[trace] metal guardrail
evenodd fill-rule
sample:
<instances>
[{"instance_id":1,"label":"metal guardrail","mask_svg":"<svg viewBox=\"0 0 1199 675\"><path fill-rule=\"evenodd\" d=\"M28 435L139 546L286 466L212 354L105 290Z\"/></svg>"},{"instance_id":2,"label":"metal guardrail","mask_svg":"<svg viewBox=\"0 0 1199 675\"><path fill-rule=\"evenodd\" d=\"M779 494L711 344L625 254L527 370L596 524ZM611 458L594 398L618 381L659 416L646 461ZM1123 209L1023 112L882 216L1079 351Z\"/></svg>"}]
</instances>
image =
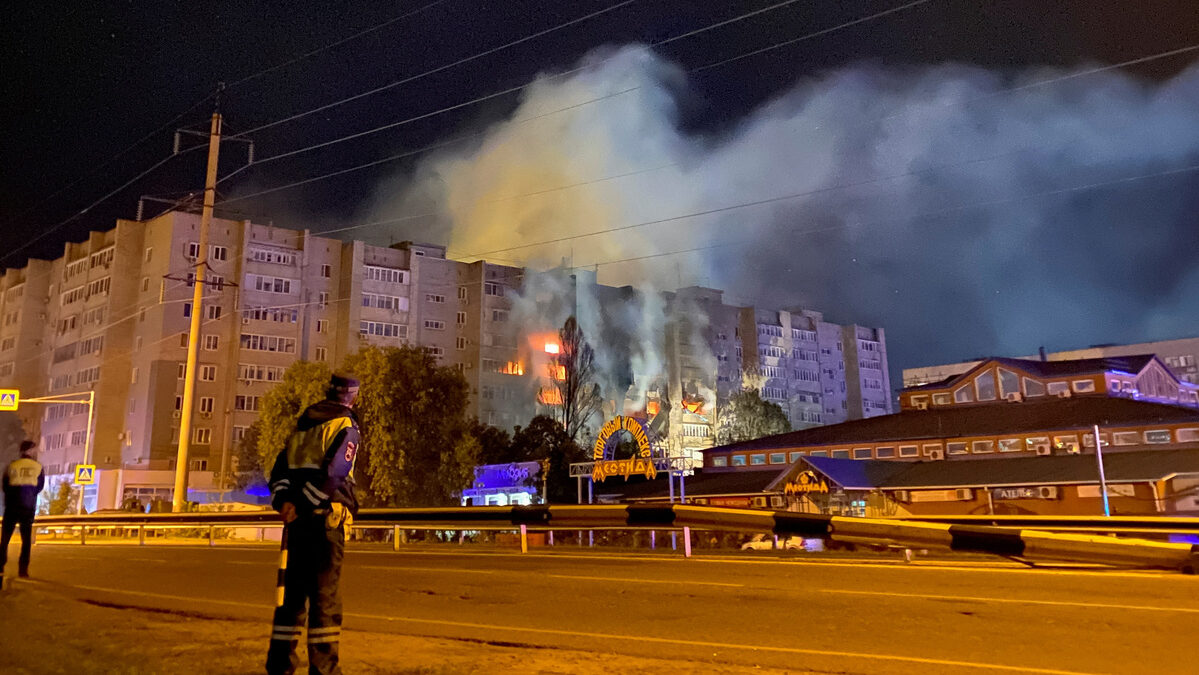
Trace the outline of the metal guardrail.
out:
<instances>
[{"instance_id":1,"label":"metal guardrail","mask_svg":"<svg viewBox=\"0 0 1199 675\"><path fill-rule=\"evenodd\" d=\"M398 548L400 530L466 530L521 531L523 551L527 551L528 531L565 530L683 530L684 555L691 556L690 530L745 532L768 532L778 535L828 539L833 541L914 548L934 547L1022 559L1080 562L1194 571L1199 559L1199 546L1135 539L1054 533L1038 529L1019 529L966 522L926 522L892 519L873 519L773 511L681 505L549 505L505 507L455 507L420 509L362 509L355 520L354 528L393 528L393 544ZM83 516L41 516L34 526L52 529L78 529L85 542L88 528L137 529L142 543L147 529L174 528L208 528L209 542L213 544L215 528L282 526L277 514L271 511L243 511L157 514L102 514ZM1172 527L1196 525L1191 519L1173 519ZM988 515L986 522L1005 521ZM1102 519L1104 526L1113 519Z\"/></svg>"},{"instance_id":2,"label":"metal guardrail","mask_svg":"<svg viewBox=\"0 0 1199 675\"><path fill-rule=\"evenodd\" d=\"M1034 529L1053 532L1080 532L1140 534L1199 534L1199 518L1190 517L1114 516L1035 516L977 515L973 516L906 516L892 519L903 522L928 522L959 525L985 525L999 527Z\"/></svg>"}]
</instances>

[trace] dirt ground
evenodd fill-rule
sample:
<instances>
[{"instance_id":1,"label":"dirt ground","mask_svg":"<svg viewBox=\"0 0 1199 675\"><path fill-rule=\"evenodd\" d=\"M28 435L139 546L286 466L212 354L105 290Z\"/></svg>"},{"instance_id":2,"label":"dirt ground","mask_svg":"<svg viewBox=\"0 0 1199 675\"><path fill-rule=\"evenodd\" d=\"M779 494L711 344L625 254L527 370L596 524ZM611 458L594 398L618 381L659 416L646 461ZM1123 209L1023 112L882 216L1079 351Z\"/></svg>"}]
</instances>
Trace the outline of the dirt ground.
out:
<instances>
[{"instance_id":1,"label":"dirt ground","mask_svg":"<svg viewBox=\"0 0 1199 675\"><path fill-rule=\"evenodd\" d=\"M7 586L0 594L0 673L39 674L49 673L147 675L262 673L269 625L98 605L65 594L37 582L6 580ZM769 669L713 665L570 650L495 644L484 642L425 638L379 633L345 631L342 643L342 667L346 674L429 675L506 672L559 674L630 673L673 675L698 672L731 675L784 672Z\"/></svg>"}]
</instances>

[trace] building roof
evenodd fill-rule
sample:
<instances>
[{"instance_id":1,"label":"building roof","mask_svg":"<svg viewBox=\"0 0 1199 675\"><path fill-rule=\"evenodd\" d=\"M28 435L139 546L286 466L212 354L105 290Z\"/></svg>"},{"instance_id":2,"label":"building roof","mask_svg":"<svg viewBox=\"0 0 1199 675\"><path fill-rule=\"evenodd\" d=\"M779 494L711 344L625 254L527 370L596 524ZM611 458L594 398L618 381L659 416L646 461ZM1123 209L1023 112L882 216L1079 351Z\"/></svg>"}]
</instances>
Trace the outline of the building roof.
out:
<instances>
[{"instance_id":1,"label":"building roof","mask_svg":"<svg viewBox=\"0 0 1199 675\"><path fill-rule=\"evenodd\" d=\"M976 372L994 363L1020 369L1028 373L1047 378L1087 375L1116 371L1132 374L1140 373L1150 362L1157 358L1152 354L1130 356L1052 361L998 357L985 358L964 372L946 378L940 381L913 387L905 388L905 392L948 388L972 378Z\"/></svg>"},{"instance_id":2,"label":"building roof","mask_svg":"<svg viewBox=\"0 0 1199 675\"><path fill-rule=\"evenodd\" d=\"M847 489L895 489L1024 486L1043 484L1099 484L1096 455L1091 454L999 458L959 462L947 461L904 462L891 460L859 460L806 457L801 460L827 476L830 480ZM1103 455L1106 480L1110 483L1145 482L1165 479L1177 474L1199 473L1199 449L1173 449L1156 451L1116 452Z\"/></svg>"},{"instance_id":3,"label":"building roof","mask_svg":"<svg viewBox=\"0 0 1199 675\"><path fill-rule=\"evenodd\" d=\"M792 470L790 465L773 471L700 472L684 478L685 493L688 497L699 496L757 494L762 493L784 473ZM597 495L612 496L624 499L643 499L665 497L669 495L669 488L665 476L656 479L637 482L612 481L596 485L594 490ZM676 483L676 496L679 488Z\"/></svg>"},{"instance_id":4,"label":"building roof","mask_svg":"<svg viewBox=\"0 0 1199 675\"><path fill-rule=\"evenodd\" d=\"M1169 423L1199 423L1199 410L1129 399L1092 396L1080 396L1065 399L1049 398L1039 401L966 406L948 406L922 410L907 410L894 414L795 431L707 449L707 453L715 452L776 449L820 445L841 445L954 437L1013 435L1046 431L1088 428L1093 424L1104 426L1130 426Z\"/></svg>"}]
</instances>

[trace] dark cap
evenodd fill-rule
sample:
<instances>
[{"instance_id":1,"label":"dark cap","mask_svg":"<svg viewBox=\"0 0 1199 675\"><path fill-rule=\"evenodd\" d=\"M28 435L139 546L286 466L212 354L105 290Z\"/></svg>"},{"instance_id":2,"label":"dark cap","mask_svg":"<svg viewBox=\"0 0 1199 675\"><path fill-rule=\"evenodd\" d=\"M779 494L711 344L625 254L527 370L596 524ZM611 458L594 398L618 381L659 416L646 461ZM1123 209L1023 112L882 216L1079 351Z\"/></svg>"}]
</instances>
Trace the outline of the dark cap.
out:
<instances>
[{"instance_id":1,"label":"dark cap","mask_svg":"<svg viewBox=\"0 0 1199 675\"><path fill-rule=\"evenodd\" d=\"M30 452L36 447L36 443L31 440L25 440L20 443L19 449L21 454L25 454Z\"/></svg>"},{"instance_id":2,"label":"dark cap","mask_svg":"<svg viewBox=\"0 0 1199 675\"><path fill-rule=\"evenodd\" d=\"M344 374L335 374L331 376L330 387L341 390L356 389L360 387L360 381L356 378L352 376Z\"/></svg>"}]
</instances>

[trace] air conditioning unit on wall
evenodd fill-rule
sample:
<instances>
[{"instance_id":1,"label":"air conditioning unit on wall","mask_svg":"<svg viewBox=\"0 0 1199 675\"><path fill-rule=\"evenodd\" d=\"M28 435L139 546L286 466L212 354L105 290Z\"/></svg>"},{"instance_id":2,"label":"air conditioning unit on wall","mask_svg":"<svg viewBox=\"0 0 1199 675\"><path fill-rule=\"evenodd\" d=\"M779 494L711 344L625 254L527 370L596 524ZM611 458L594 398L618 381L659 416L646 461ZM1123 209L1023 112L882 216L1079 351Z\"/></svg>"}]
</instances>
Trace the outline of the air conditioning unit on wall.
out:
<instances>
[{"instance_id":1,"label":"air conditioning unit on wall","mask_svg":"<svg viewBox=\"0 0 1199 675\"><path fill-rule=\"evenodd\" d=\"M928 451L928 460L944 460L945 457L943 449L936 449Z\"/></svg>"},{"instance_id":2,"label":"air conditioning unit on wall","mask_svg":"<svg viewBox=\"0 0 1199 675\"><path fill-rule=\"evenodd\" d=\"M1072 397L1072 393L1068 388L1057 393L1056 396L1063 399Z\"/></svg>"},{"instance_id":3,"label":"air conditioning unit on wall","mask_svg":"<svg viewBox=\"0 0 1199 675\"><path fill-rule=\"evenodd\" d=\"M911 501L911 496L910 491L906 490L897 490L892 493L893 500L900 502L907 503Z\"/></svg>"},{"instance_id":4,"label":"air conditioning unit on wall","mask_svg":"<svg viewBox=\"0 0 1199 675\"><path fill-rule=\"evenodd\" d=\"M1037 455L1042 456L1047 456L1052 455L1052 447L1047 444L1041 444L1036 446L1035 451Z\"/></svg>"},{"instance_id":5,"label":"air conditioning unit on wall","mask_svg":"<svg viewBox=\"0 0 1199 675\"><path fill-rule=\"evenodd\" d=\"M1005 398L1008 402L1023 402L1023 395L1018 392L1013 392L1006 395Z\"/></svg>"},{"instance_id":6,"label":"air conditioning unit on wall","mask_svg":"<svg viewBox=\"0 0 1199 675\"><path fill-rule=\"evenodd\" d=\"M1038 486L1038 496L1043 499L1057 499L1059 494L1057 486Z\"/></svg>"}]
</instances>

